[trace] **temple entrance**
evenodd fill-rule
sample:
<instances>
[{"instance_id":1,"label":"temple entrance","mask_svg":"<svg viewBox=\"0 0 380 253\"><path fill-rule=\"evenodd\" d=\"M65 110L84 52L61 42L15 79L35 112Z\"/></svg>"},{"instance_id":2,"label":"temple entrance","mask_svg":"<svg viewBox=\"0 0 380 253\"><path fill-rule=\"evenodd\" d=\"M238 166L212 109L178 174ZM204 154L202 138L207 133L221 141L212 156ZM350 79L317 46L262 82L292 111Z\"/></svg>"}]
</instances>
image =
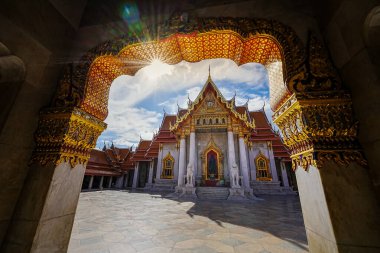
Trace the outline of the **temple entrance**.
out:
<instances>
[{"instance_id":1,"label":"temple entrance","mask_svg":"<svg viewBox=\"0 0 380 253\"><path fill-rule=\"evenodd\" d=\"M221 150L217 147L212 138L211 139L201 158L203 166L202 181L202 186L210 186L214 187L218 186L220 187L225 186L224 176L223 169L223 155Z\"/></svg>"}]
</instances>

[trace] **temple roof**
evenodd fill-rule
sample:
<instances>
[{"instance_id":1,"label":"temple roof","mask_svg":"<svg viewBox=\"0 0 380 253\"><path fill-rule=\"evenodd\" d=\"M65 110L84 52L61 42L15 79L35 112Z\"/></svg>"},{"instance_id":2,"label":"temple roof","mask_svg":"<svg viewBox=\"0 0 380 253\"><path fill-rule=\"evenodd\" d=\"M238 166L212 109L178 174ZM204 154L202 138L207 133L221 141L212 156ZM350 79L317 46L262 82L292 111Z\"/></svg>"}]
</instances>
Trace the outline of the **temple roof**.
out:
<instances>
[{"instance_id":1,"label":"temple roof","mask_svg":"<svg viewBox=\"0 0 380 253\"><path fill-rule=\"evenodd\" d=\"M91 151L89 160L86 168L85 175L110 176L121 176L123 171L126 171L135 167L131 159L133 152L128 148L122 149L124 148L117 148L112 145L110 148L104 148L104 150L100 150L94 149Z\"/></svg>"},{"instance_id":2,"label":"temple roof","mask_svg":"<svg viewBox=\"0 0 380 253\"><path fill-rule=\"evenodd\" d=\"M177 129L194 111L199 104L206 98L205 94L208 92L214 92L217 98L221 104L225 106L225 108L231 112L233 116L240 120L245 124L248 129L254 129L255 125L254 121L248 120L249 115L247 110L248 110L247 106L242 106L236 107L234 98L230 100L226 100L222 94L213 81L209 72L209 76L202 89L195 100L195 101L188 104L188 108L179 110L177 115L175 124L171 124L170 130L173 131Z\"/></svg>"},{"instance_id":3,"label":"temple roof","mask_svg":"<svg viewBox=\"0 0 380 253\"><path fill-rule=\"evenodd\" d=\"M141 139L135 151L135 152L132 157L131 160L136 162L139 161L151 161L151 158L145 156L146 153L151 144L152 140L143 140Z\"/></svg>"}]
</instances>

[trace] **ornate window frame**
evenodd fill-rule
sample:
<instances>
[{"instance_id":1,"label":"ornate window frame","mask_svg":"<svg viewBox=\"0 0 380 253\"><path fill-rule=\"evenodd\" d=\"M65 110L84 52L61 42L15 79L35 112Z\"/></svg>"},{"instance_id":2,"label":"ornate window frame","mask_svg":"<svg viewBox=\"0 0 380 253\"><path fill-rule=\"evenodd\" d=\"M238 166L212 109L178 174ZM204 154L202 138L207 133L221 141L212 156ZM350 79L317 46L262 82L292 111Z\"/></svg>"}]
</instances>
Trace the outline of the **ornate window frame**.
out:
<instances>
[{"instance_id":1,"label":"ornate window frame","mask_svg":"<svg viewBox=\"0 0 380 253\"><path fill-rule=\"evenodd\" d=\"M257 155L255 159L256 171L256 180L259 181L272 181L272 177L270 169L270 163L268 158L261 153L261 150L258 155Z\"/></svg>"},{"instance_id":2,"label":"ornate window frame","mask_svg":"<svg viewBox=\"0 0 380 253\"><path fill-rule=\"evenodd\" d=\"M170 155L170 151L162 160L162 168L161 179L173 179L174 177L174 166L175 160L171 154ZM171 163L168 163L169 162Z\"/></svg>"}]
</instances>

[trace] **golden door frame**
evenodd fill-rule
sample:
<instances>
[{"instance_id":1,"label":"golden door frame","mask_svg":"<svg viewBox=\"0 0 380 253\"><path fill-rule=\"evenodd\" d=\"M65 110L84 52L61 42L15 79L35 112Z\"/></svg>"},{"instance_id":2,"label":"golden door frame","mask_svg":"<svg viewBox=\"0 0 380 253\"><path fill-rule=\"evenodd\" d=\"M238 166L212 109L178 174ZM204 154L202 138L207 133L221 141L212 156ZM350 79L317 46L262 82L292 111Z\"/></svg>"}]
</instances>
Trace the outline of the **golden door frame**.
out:
<instances>
[{"instance_id":1,"label":"golden door frame","mask_svg":"<svg viewBox=\"0 0 380 253\"><path fill-rule=\"evenodd\" d=\"M220 180L224 178L223 167L223 161L224 157L222 152L220 148L217 147L213 140L214 139L211 139L207 147L203 153L201 157L202 163L202 179L204 180L208 180L208 173L207 166L208 162L207 159L207 155L210 151L214 151L217 155L218 169L218 175L217 180Z\"/></svg>"}]
</instances>

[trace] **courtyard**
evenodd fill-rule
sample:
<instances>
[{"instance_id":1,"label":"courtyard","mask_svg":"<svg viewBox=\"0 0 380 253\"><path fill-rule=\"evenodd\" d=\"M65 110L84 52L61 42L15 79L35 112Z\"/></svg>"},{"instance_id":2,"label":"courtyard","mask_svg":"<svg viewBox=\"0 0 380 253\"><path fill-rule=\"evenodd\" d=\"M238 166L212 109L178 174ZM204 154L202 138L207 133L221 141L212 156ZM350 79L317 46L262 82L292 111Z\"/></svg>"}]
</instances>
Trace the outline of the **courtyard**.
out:
<instances>
[{"instance_id":1,"label":"courtyard","mask_svg":"<svg viewBox=\"0 0 380 253\"><path fill-rule=\"evenodd\" d=\"M68 253L91 252L95 253L116 252L150 252L154 253L167 252L189 253L236 252L249 253L260 252L264 253L295 252L308 252L306 234L299 200L297 196L260 196L261 200L249 201L189 201L166 198L165 194L121 191L98 191L94 192L81 192L69 246Z\"/></svg>"}]
</instances>

